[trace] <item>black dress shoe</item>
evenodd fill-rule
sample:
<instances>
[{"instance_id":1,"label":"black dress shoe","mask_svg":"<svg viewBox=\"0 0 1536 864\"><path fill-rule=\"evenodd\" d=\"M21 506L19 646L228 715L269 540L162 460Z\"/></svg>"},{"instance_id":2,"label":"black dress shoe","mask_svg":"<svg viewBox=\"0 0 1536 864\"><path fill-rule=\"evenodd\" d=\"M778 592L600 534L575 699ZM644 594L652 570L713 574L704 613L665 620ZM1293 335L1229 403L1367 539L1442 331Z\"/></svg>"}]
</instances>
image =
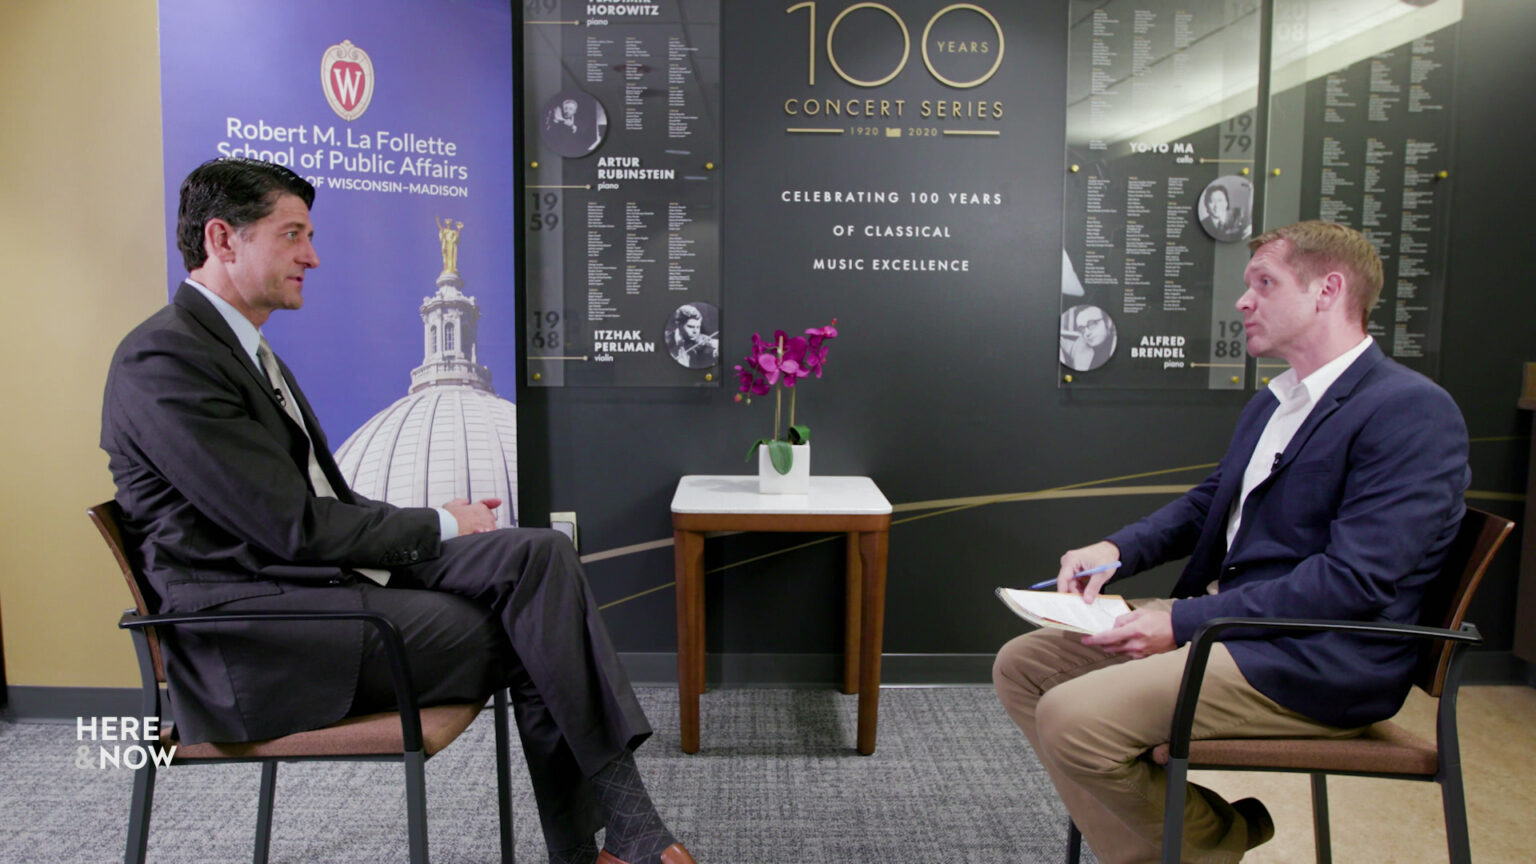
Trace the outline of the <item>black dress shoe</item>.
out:
<instances>
[{"instance_id":1,"label":"black dress shoe","mask_svg":"<svg viewBox=\"0 0 1536 864\"><path fill-rule=\"evenodd\" d=\"M1246 848L1250 850L1272 839L1275 833L1275 828L1272 817L1263 803L1256 798L1249 797L1232 802L1230 806L1245 820L1247 827L1247 839Z\"/></svg>"}]
</instances>

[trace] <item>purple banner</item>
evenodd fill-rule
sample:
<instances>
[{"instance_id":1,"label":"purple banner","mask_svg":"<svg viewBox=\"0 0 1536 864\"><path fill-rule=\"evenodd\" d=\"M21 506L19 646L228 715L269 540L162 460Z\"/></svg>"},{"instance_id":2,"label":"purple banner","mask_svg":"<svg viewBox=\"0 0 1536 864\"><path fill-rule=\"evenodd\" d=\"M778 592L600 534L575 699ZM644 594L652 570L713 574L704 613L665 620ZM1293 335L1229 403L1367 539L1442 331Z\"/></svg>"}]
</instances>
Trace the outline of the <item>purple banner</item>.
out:
<instances>
[{"instance_id":1,"label":"purple banner","mask_svg":"<svg viewBox=\"0 0 1536 864\"><path fill-rule=\"evenodd\" d=\"M288 166L318 187L312 214L321 266L306 279L304 310L275 314L262 330L301 382L351 485L363 494L404 505L439 504L452 497L501 497L503 524L515 524L516 491L515 362L516 358L514 196L512 9L502 0L429 3L392 0L250 3L160 0L160 25L169 287L185 276L173 237L179 183L194 166L219 155L264 159Z\"/></svg>"}]
</instances>

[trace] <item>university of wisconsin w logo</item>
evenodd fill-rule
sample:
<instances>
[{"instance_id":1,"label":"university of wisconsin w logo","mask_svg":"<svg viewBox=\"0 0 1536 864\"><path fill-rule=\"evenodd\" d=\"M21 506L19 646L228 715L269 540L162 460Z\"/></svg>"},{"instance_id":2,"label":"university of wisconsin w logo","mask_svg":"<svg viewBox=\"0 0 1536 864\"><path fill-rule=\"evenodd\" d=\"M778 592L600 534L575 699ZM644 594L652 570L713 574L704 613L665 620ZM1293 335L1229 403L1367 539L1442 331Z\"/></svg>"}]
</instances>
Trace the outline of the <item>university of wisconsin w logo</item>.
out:
<instances>
[{"instance_id":1,"label":"university of wisconsin w logo","mask_svg":"<svg viewBox=\"0 0 1536 864\"><path fill-rule=\"evenodd\" d=\"M374 69L369 55L362 49L354 46L348 39L339 44L331 46L323 54L321 68L323 89L327 102L336 114L345 120L350 121L357 119L366 111L374 92Z\"/></svg>"}]
</instances>

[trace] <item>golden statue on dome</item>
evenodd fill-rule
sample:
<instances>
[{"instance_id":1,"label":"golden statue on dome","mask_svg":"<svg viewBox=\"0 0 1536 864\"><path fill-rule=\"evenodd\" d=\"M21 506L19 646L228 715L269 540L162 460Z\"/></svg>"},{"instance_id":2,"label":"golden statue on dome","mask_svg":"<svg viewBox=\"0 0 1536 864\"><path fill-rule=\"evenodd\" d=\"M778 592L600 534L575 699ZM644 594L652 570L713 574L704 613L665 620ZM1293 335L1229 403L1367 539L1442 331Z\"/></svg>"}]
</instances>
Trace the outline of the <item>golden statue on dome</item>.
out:
<instances>
[{"instance_id":1,"label":"golden statue on dome","mask_svg":"<svg viewBox=\"0 0 1536 864\"><path fill-rule=\"evenodd\" d=\"M438 225L443 261L443 274L457 274L457 256L459 236L463 226L462 222L455 223L452 219L443 220L438 217L434 217Z\"/></svg>"}]
</instances>

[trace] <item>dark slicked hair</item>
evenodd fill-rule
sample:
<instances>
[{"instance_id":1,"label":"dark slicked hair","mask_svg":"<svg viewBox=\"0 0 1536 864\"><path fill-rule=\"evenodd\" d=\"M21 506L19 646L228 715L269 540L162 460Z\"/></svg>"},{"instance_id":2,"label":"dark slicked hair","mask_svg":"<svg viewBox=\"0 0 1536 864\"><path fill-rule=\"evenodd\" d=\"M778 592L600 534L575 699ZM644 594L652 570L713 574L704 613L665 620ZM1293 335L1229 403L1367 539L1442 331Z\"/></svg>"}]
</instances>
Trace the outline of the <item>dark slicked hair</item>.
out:
<instances>
[{"instance_id":1,"label":"dark slicked hair","mask_svg":"<svg viewBox=\"0 0 1536 864\"><path fill-rule=\"evenodd\" d=\"M209 219L220 218L238 230L271 214L280 195L291 194L302 199L308 208L314 203L315 187L289 169L269 162L239 158L220 158L203 163L190 173L180 187L177 233L177 244L189 273L206 264L207 255L204 245L204 229Z\"/></svg>"}]
</instances>

